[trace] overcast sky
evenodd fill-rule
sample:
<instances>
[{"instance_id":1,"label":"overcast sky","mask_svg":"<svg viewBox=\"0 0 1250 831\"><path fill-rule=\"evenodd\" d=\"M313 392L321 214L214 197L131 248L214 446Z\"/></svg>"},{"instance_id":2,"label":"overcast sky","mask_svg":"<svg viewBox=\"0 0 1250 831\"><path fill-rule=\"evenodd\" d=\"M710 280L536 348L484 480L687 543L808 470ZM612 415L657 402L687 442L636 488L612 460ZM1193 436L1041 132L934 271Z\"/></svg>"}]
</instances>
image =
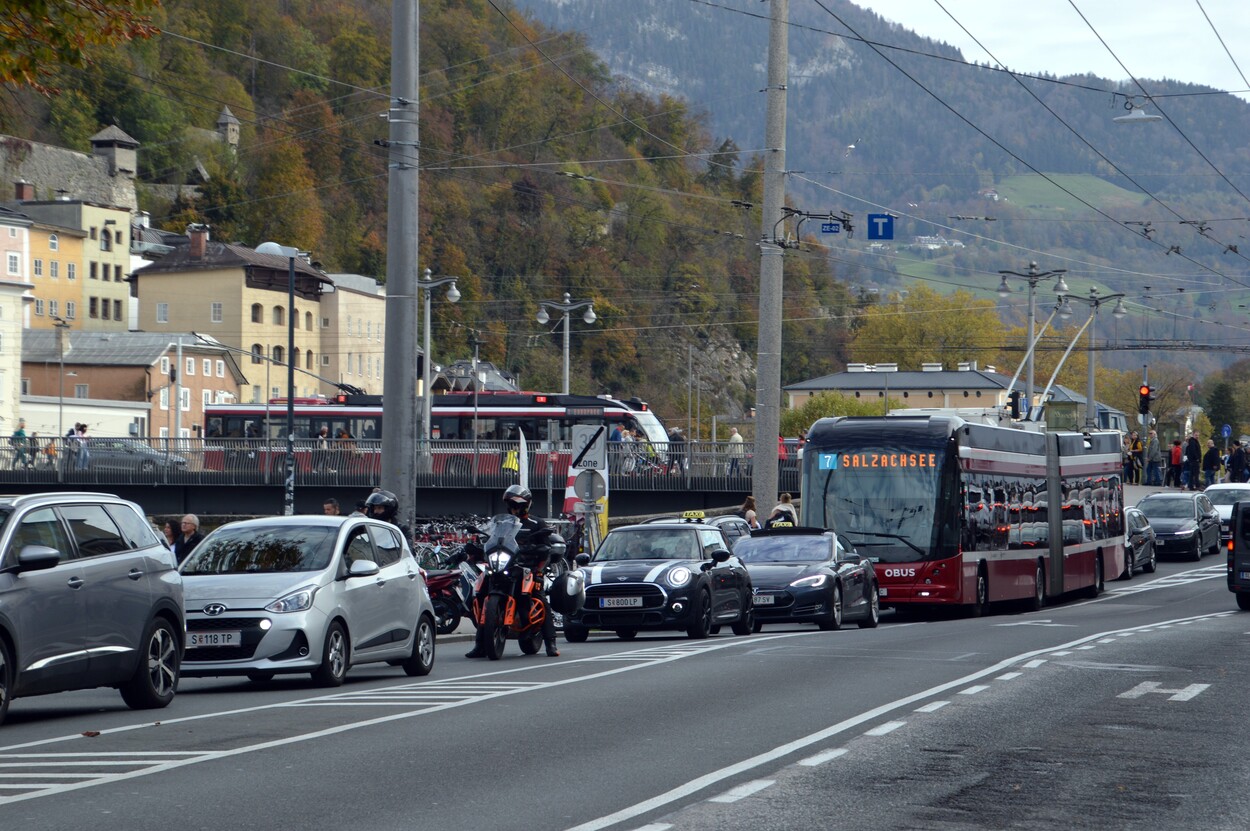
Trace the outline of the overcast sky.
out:
<instances>
[{"instance_id":1,"label":"overcast sky","mask_svg":"<svg viewBox=\"0 0 1250 831\"><path fill-rule=\"evenodd\" d=\"M1140 0L1074 0L1075 5L1064 0L939 0L887 0L852 0L857 4L922 35L958 47L968 61L994 63L978 45L943 11L943 6L1009 69L1030 73L1047 72L1059 75L1087 72L1115 81L1128 80L1128 72L1139 78L1167 78L1229 90L1250 89L1237 67L1250 78L1250 12L1242 0ZM1127 74L1099 41L1099 34L1127 68ZM1097 36L1075 10L1079 9L1098 32ZM1216 35L1216 29L1232 54L1231 60Z\"/></svg>"}]
</instances>

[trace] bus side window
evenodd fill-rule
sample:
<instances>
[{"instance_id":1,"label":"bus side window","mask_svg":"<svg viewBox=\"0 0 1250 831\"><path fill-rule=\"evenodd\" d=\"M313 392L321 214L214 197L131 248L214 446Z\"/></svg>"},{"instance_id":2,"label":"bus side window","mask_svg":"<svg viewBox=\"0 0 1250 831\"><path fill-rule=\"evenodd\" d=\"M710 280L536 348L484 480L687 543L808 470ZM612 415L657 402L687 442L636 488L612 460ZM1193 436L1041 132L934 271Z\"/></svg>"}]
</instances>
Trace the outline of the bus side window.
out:
<instances>
[{"instance_id":1,"label":"bus side window","mask_svg":"<svg viewBox=\"0 0 1250 831\"><path fill-rule=\"evenodd\" d=\"M1236 503L1233 509L1240 517L1241 529L1241 536L1242 540L1250 543L1250 503Z\"/></svg>"}]
</instances>

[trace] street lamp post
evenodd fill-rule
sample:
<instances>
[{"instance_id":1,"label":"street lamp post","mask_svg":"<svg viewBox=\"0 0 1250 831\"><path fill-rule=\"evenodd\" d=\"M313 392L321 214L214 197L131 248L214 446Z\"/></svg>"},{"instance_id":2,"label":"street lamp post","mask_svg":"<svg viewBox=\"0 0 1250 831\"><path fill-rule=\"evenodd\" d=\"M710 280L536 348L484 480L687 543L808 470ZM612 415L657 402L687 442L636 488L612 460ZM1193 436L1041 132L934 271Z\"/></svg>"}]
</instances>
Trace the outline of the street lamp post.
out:
<instances>
[{"instance_id":1,"label":"street lamp post","mask_svg":"<svg viewBox=\"0 0 1250 831\"><path fill-rule=\"evenodd\" d=\"M284 493L284 515L294 515L295 468L294 427L295 371L294 361L295 339L295 261L300 252L297 248L282 245L272 242L264 242L255 249L257 253L286 257L288 261L288 301L287 314L288 344L285 359L287 367L287 430Z\"/></svg>"},{"instance_id":2,"label":"street lamp post","mask_svg":"<svg viewBox=\"0 0 1250 831\"><path fill-rule=\"evenodd\" d=\"M57 344L59 360L58 412L58 438L62 440L64 435L63 424L64 380L65 375L64 368L64 356L65 352L64 343L66 332L71 326L67 321L59 317L53 317L54 323L57 329Z\"/></svg>"},{"instance_id":3,"label":"street lamp post","mask_svg":"<svg viewBox=\"0 0 1250 831\"><path fill-rule=\"evenodd\" d=\"M1104 303L1113 299L1117 301L1112 313L1115 318L1123 318L1126 314L1123 303L1124 293L1119 293L1099 296L1096 288L1091 288L1088 298L1069 295L1064 295L1058 314L1066 319L1073 314L1069 301L1073 300L1090 305L1090 317L1088 327L1088 357L1087 398L1085 430L1094 430L1098 427L1096 414L1095 391L1095 355L1094 351L1096 320L1099 307Z\"/></svg>"},{"instance_id":4,"label":"street lamp post","mask_svg":"<svg viewBox=\"0 0 1250 831\"><path fill-rule=\"evenodd\" d=\"M425 292L424 319L424 342L423 346L424 372L422 387L422 429L420 441L423 445L431 440L431 408L432 404L431 381L432 368L431 349L431 307L432 293L435 288L445 285L449 285L446 295L447 302L456 303L462 297L457 288L455 276L432 279L430 268L425 268L423 274L423 279L418 282L418 287Z\"/></svg>"},{"instance_id":5,"label":"street lamp post","mask_svg":"<svg viewBox=\"0 0 1250 831\"><path fill-rule=\"evenodd\" d=\"M593 301L572 301L570 293L564 292L562 302L552 301L540 301L540 309L536 318L539 323L545 325L551 320L547 312L548 308L563 313L563 360L562 393L569 394L570 324L570 313L582 308L587 309L582 319L588 324L594 324L596 317L593 308Z\"/></svg>"},{"instance_id":6,"label":"street lamp post","mask_svg":"<svg viewBox=\"0 0 1250 831\"><path fill-rule=\"evenodd\" d=\"M1006 279L1009 276L1024 278L1028 284L1028 293L1027 326L1028 330L1027 359L1026 402L1030 410L1034 405L1034 351L1033 346L1035 338L1035 305L1034 301L1036 285L1042 280L1055 276L1059 277L1055 287L1056 293L1062 295L1068 293L1068 287L1061 275L1066 273L1066 269L1059 269L1043 272L1038 272L1038 265L1035 261L1029 263L1028 272L1023 273L1007 270L999 270L1002 277L998 292L1001 297L1007 297L1011 292Z\"/></svg>"}]
</instances>

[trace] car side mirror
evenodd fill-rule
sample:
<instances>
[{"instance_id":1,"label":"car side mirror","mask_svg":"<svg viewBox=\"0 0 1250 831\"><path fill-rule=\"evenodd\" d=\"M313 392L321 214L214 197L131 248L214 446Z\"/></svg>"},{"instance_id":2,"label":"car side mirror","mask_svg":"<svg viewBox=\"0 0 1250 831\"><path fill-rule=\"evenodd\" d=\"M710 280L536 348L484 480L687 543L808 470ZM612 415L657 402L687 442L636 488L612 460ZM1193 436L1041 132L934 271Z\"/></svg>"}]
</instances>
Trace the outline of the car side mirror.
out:
<instances>
[{"instance_id":1,"label":"car side mirror","mask_svg":"<svg viewBox=\"0 0 1250 831\"><path fill-rule=\"evenodd\" d=\"M51 547L40 545L27 545L22 548L18 555L17 562L17 572L44 570L52 568L59 564L61 555L59 551Z\"/></svg>"},{"instance_id":2,"label":"car side mirror","mask_svg":"<svg viewBox=\"0 0 1250 831\"><path fill-rule=\"evenodd\" d=\"M716 549L711 552L710 556L713 561L717 563L724 563L729 559L731 555L729 551L725 549Z\"/></svg>"},{"instance_id":3,"label":"car side mirror","mask_svg":"<svg viewBox=\"0 0 1250 831\"><path fill-rule=\"evenodd\" d=\"M351 563L348 572L348 578L367 577L376 575L380 572L380 568L375 562L368 560L356 560Z\"/></svg>"},{"instance_id":4,"label":"car side mirror","mask_svg":"<svg viewBox=\"0 0 1250 831\"><path fill-rule=\"evenodd\" d=\"M584 552L576 555L573 561L579 566L584 566L588 565L591 559L590 555Z\"/></svg>"}]
</instances>

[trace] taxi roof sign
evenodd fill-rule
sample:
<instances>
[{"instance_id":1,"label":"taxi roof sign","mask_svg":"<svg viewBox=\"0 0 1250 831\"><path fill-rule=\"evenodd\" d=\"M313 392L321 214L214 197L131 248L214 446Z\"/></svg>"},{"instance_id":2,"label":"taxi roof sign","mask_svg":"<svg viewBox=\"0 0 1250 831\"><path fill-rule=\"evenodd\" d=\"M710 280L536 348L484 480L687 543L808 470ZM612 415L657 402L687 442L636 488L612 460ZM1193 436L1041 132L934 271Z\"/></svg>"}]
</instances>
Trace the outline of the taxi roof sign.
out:
<instances>
[{"instance_id":1,"label":"taxi roof sign","mask_svg":"<svg viewBox=\"0 0 1250 831\"><path fill-rule=\"evenodd\" d=\"M685 520L703 520L706 516L704 511L700 510L689 510L681 513L681 518Z\"/></svg>"}]
</instances>

